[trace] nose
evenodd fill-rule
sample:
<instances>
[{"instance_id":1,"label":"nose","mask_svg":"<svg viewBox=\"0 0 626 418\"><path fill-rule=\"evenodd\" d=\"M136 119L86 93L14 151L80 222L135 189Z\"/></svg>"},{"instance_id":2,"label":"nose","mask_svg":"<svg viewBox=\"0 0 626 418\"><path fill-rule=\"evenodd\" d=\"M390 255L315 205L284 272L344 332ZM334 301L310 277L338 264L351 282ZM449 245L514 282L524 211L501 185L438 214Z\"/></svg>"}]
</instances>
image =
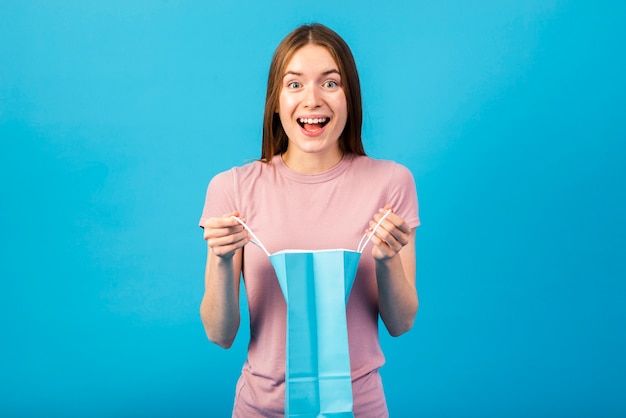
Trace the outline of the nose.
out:
<instances>
[{"instance_id":1,"label":"nose","mask_svg":"<svg viewBox=\"0 0 626 418\"><path fill-rule=\"evenodd\" d=\"M316 85L310 85L305 89L303 101L304 106L308 108L316 108L321 106L321 100L320 93Z\"/></svg>"}]
</instances>

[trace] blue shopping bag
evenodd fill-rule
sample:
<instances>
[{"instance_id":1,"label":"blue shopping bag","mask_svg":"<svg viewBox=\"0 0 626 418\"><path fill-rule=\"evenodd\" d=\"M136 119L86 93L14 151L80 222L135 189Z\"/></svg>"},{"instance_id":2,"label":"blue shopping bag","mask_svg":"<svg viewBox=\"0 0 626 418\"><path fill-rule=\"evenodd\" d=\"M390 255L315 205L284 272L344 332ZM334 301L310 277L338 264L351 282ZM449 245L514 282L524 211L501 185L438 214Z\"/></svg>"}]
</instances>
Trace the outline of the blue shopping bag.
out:
<instances>
[{"instance_id":1,"label":"blue shopping bag","mask_svg":"<svg viewBox=\"0 0 626 418\"><path fill-rule=\"evenodd\" d=\"M323 417L352 417L353 400L346 314L346 308L362 252L376 229L391 211L387 211L371 233L364 235L356 251L342 249L320 250L285 250L270 254L244 222L236 218L249 232L253 242L265 252L274 268L287 306L286 335L285 416L306 418Z\"/></svg>"}]
</instances>

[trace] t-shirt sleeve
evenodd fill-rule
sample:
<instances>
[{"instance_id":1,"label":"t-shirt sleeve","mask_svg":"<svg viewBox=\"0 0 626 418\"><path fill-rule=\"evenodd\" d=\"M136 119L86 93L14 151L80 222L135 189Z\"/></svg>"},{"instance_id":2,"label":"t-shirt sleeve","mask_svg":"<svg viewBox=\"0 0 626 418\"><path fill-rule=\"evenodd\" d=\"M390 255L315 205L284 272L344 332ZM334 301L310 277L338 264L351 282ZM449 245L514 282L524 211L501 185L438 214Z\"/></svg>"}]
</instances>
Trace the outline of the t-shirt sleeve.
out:
<instances>
[{"instance_id":1,"label":"t-shirt sleeve","mask_svg":"<svg viewBox=\"0 0 626 418\"><path fill-rule=\"evenodd\" d=\"M420 226L420 221L418 211L418 200L416 187L413 175L408 168L395 162L389 188L388 202L392 207L394 212L404 219L411 229Z\"/></svg>"},{"instance_id":2,"label":"t-shirt sleeve","mask_svg":"<svg viewBox=\"0 0 626 418\"><path fill-rule=\"evenodd\" d=\"M234 168L233 169L217 174L210 182L207 188L205 202L199 224L202 227L205 221L211 217L219 217L237 210L236 197L235 177Z\"/></svg>"}]
</instances>

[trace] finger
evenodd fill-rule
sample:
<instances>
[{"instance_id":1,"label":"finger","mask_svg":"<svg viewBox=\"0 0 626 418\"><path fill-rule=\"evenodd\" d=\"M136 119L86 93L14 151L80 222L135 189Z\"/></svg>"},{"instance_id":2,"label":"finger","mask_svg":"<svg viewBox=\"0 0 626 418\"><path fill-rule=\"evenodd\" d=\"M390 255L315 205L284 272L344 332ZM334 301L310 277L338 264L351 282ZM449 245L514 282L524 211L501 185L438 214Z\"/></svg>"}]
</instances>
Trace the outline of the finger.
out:
<instances>
[{"instance_id":1,"label":"finger","mask_svg":"<svg viewBox=\"0 0 626 418\"><path fill-rule=\"evenodd\" d=\"M248 236L248 232L244 229L239 227L236 227L232 229L205 229L204 235L204 239L212 242L217 244L215 245L223 245L232 242L240 240Z\"/></svg>"},{"instance_id":2,"label":"finger","mask_svg":"<svg viewBox=\"0 0 626 418\"><path fill-rule=\"evenodd\" d=\"M390 258L396 255L397 251L389 246L389 244L378 236L374 235L371 240L373 246L372 253L375 258Z\"/></svg>"},{"instance_id":3,"label":"finger","mask_svg":"<svg viewBox=\"0 0 626 418\"><path fill-rule=\"evenodd\" d=\"M203 224L204 230L204 240L214 240L219 238L231 236L237 234L244 234L242 236L246 236L247 234L243 225L239 223L236 219L231 218L229 214L219 218L210 218Z\"/></svg>"},{"instance_id":4,"label":"finger","mask_svg":"<svg viewBox=\"0 0 626 418\"><path fill-rule=\"evenodd\" d=\"M227 245L213 247L209 246L210 251L216 255L221 257L224 256L228 256L234 254L238 250L243 247L249 242L249 238Z\"/></svg>"},{"instance_id":5,"label":"finger","mask_svg":"<svg viewBox=\"0 0 626 418\"><path fill-rule=\"evenodd\" d=\"M225 214L220 217L212 217L207 219L201 226L204 228L224 228L236 226L242 225L238 220L233 218L233 216L237 217L245 222L245 218L240 217L238 211L234 211L229 214Z\"/></svg>"},{"instance_id":6,"label":"finger","mask_svg":"<svg viewBox=\"0 0 626 418\"><path fill-rule=\"evenodd\" d=\"M397 225L389 221L385 220L382 224L384 230L390 234L398 243L403 246L407 244L409 239L410 233L410 229L407 228L406 231L402 226L407 224L403 221L401 225Z\"/></svg>"},{"instance_id":7,"label":"finger","mask_svg":"<svg viewBox=\"0 0 626 418\"><path fill-rule=\"evenodd\" d=\"M392 211L386 216L385 220L390 222L397 228L403 232L407 234L411 232L410 228L403 218L396 214ZM389 209L391 209L390 205L385 205L385 207L380 209L378 213L373 217L377 222L384 216Z\"/></svg>"},{"instance_id":8,"label":"finger","mask_svg":"<svg viewBox=\"0 0 626 418\"><path fill-rule=\"evenodd\" d=\"M246 244L249 240L248 232L244 230L239 232L232 234L221 236L208 236L207 241L209 247L214 248L234 246L242 246Z\"/></svg>"},{"instance_id":9,"label":"finger","mask_svg":"<svg viewBox=\"0 0 626 418\"><path fill-rule=\"evenodd\" d=\"M395 250L399 251L402 247L408 243L408 235L404 233L400 230L392 223L384 220L375 231L375 236L377 236L382 240L386 242L389 246ZM376 223L370 220L370 227L375 229Z\"/></svg>"},{"instance_id":10,"label":"finger","mask_svg":"<svg viewBox=\"0 0 626 418\"><path fill-rule=\"evenodd\" d=\"M369 225L369 230L376 233L381 240L386 242L391 240L392 237L389 235L389 231L393 229L394 227L392 222L387 220L390 216L394 216L392 212L388 213L386 212L391 208L385 207L386 208L381 208L378 213L374 214L373 220L370 220Z\"/></svg>"},{"instance_id":11,"label":"finger","mask_svg":"<svg viewBox=\"0 0 626 418\"><path fill-rule=\"evenodd\" d=\"M243 226L237 223L236 225L230 226L222 226L208 225L204 227L204 239L217 238L224 237L244 232L245 230Z\"/></svg>"},{"instance_id":12,"label":"finger","mask_svg":"<svg viewBox=\"0 0 626 418\"><path fill-rule=\"evenodd\" d=\"M239 223L239 222L236 218L244 222L246 221L245 217L241 216L239 212L237 211L233 211L233 212L223 215L223 218Z\"/></svg>"}]
</instances>

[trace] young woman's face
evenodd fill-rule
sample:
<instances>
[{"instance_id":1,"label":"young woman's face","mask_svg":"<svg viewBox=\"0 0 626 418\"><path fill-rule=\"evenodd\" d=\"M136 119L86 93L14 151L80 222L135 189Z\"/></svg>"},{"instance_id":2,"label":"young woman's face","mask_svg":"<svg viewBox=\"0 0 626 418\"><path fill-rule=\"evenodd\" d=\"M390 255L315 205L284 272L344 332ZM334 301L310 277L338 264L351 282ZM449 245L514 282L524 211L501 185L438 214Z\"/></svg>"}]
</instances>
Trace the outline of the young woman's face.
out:
<instances>
[{"instance_id":1,"label":"young woman's face","mask_svg":"<svg viewBox=\"0 0 626 418\"><path fill-rule=\"evenodd\" d=\"M315 44L308 44L296 51L286 68L282 82L278 111L282 125L289 139L286 155L293 159L315 156L336 163L341 157L339 138L344 129L347 119L347 103L338 66L326 48Z\"/></svg>"}]
</instances>

